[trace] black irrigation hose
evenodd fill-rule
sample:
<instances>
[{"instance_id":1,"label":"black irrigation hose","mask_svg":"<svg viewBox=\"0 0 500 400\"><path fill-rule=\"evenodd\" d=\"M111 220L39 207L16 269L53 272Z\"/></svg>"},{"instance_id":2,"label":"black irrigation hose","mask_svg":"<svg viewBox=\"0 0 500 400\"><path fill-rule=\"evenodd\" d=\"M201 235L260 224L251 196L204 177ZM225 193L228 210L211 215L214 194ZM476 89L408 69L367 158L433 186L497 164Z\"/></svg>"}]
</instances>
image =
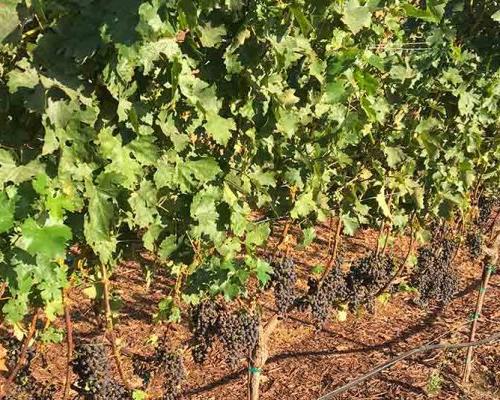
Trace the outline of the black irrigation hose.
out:
<instances>
[{"instance_id":1,"label":"black irrigation hose","mask_svg":"<svg viewBox=\"0 0 500 400\"><path fill-rule=\"evenodd\" d=\"M500 340L500 332L499 332L484 339L472 342L468 342L453 344L443 344L425 345L406 352L376 367L367 373L340 387L318 398L318 400L330 400L334 398L334 396L338 395L370 378L380 372L390 367L400 361L417 353L425 352L442 349L457 349L483 345Z\"/></svg>"}]
</instances>

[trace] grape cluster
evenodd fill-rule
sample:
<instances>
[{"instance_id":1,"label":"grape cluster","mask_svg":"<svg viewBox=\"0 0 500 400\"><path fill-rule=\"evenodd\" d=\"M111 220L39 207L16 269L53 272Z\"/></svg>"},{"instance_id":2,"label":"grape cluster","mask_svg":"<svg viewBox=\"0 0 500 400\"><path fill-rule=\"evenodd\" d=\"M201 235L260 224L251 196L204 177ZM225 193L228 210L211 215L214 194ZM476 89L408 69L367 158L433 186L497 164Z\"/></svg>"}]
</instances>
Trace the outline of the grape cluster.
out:
<instances>
[{"instance_id":1,"label":"grape cluster","mask_svg":"<svg viewBox=\"0 0 500 400\"><path fill-rule=\"evenodd\" d=\"M482 237L480 233L478 232L472 232L467 235L466 241L469 251L470 255L475 258L479 257L481 255L482 251Z\"/></svg>"},{"instance_id":2,"label":"grape cluster","mask_svg":"<svg viewBox=\"0 0 500 400\"><path fill-rule=\"evenodd\" d=\"M340 267L342 264L342 259L337 259L335 266L326 276L321 283L318 279L310 278L308 282L308 291L306 297L300 301L300 309L309 308L313 318L317 326L321 326L326 320L331 309L348 298L349 292L347 287L346 278Z\"/></svg>"},{"instance_id":3,"label":"grape cluster","mask_svg":"<svg viewBox=\"0 0 500 400\"><path fill-rule=\"evenodd\" d=\"M37 400L53 400L57 389L54 385L45 384L37 381L31 374L31 364L35 354L35 348L28 348L25 355L24 362L16 375L15 383L10 390L8 395L4 398L7 400L20 400L24 399ZM5 365L10 372L17 363L21 351L22 343L13 338L9 337L0 339L3 348L7 351Z\"/></svg>"},{"instance_id":4,"label":"grape cluster","mask_svg":"<svg viewBox=\"0 0 500 400\"><path fill-rule=\"evenodd\" d=\"M145 357L140 355L134 354L132 357L132 365L134 374L140 377L144 385L148 384L151 378L151 361L149 357Z\"/></svg>"},{"instance_id":5,"label":"grape cluster","mask_svg":"<svg viewBox=\"0 0 500 400\"><path fill-rule=\"evenodd\" d=\"M164 391L163 400L174 400L179 397L181 385L185 377L185 371L181 355L174 352L170 352L163 348L157 348L155 353L153 362L159 372L161 372L164 377L163 387Z\"/></svg>"},{"instance_id":6,"label":"grape cluster","mask_svg":"<svg viewBox=\"0 0 500 400\"><path fill-rule=\"evenodd\" d=\"M193 333L193 348L192 352L195 362L204 362L208 351L217 338L223 346L227 354L228 363L232 366L236 365L237 361L244 357L247 357L254 348L258 340L259 322L259 317L242 310L231 311L225 310L218 302L207 300L194 307L191 312L191 326Z\"/></svg>"},{"instance_id":7,"label":"grape cluster","mask_svg":"<svg viewBox=\"0 0 500 400\"><path fill-rule=\"evenodd\" d=\"M227 359L229 364L234 368L240 359L248 356L253 350L257 344L259 331L259 319L257 315L251 315L246 312L235 311L237 312L226 312L221 315L220 322L220 339L227 353Z\"/></svg>"},{"instance_id":8,"label":"grape cluster","mask_svg":"<svg viewBox=\"0 0 500 400\"><path fill-rule=\"evenodd\" d=\"M492 210L495 205L495 201L493 197L489 197L481 196L478 201L478 205L479 211L478 219L477 221L479 225L484 225L488 220L491 214Z\"/></svg>"},{"instance_id":9,"label":"grape cluster","mask_svg":"<svg viewBox=\"0 0 500 400\"><path fill-rule=\"evenodd\" d=\"M219 317L222 311L222 307L215 301L206 300L193 307L191 311L191 327L194 336L193 341L192 355L195 362L200 363L204 362L218 331L219 323Z\"/></svg>"},{"instance_id":10,"label":"grape cluster","mask_svg":"<svg viewBox=\"0 0 500 400\"><path fill-rule=\"evenodd\" d=\"M424 305L433 300L446 304L452 299L458 287L458 277L456 272L452 267L451 262L457 243L449 239L445 239L435 243L431 246L419 249L417 260L417 268L412 280L412 284L418 288L420 295L419 302Z\"/></svg>"},{"instance_id":11,"label":"grape cluster","mask_svg":"<svg viewBox=\"0 0 500 400\"><path fill-rule=\"evenodd\" d=\"M39 382L31 376L30 376L22 386L17 384L11 387L7 396L3 399L8 400L53 400L57 391L57 386L49 384L44 384Z\"/></svg>"},{"instance_id":12,"label":"grape cluster","mask_svg":"<svg viewBox=\"0 0 500 400\"><path fill-rule=\"evenodd\" d=\"M349 295L349 304L351 309L355 309L361 305L366 305L369 310L373 310L375 297L378 292L390 281L395 265L391 256L370 254L354 262L346 278Z\"/></svg>"},{"instance_id":13,"label":"grape cluster","mask_svg":"<svg viewBox=\"0 0 500 400\"><path fill-rule=\"evenodd\" d=\"M132 398L130 392L122 385L112 379L106 352L103 344L95 342L81 342L75 348L75 357L72 362L72 367L74 372L77 376L77 385L79 393L84 399L103 400L124 400Z\"/></svg>"},{"instance_id":14,"label":"grape cluster","mask_svg":"<svg viewBox=\"0 0 500 400\"><path fill-rule=\"evenodd\" d=\"M102 382L102 386L100 391L90 398L94 400L129 400L132 398L129 390L115 380L111 379L109 377Z\"/></svg>"},{"instance_id":15,"label":"grape cluster","mask_svg":"<svg viewBox=\"0 0 500 400\"><path fill-rule=\"evenodd\" d=\"M295 269L295 263L292 258L284 257L278 257L270 262L273 268L273 273L271 279L271 285L274 289L275 303L279 313L283 315L287 313L294 303L296 298L296 293L295 288L297 280L297 275Z\"/></svg>"},{"instance_id":16,"label":"grape cluster","mask_svg":"<svg viewBox=\"0 0 500 400\"><path fill-rule=\"evenodd\" d=\"M10 371L14 368L17 363L20 353L21 353L22 343L14 338L11 337L1 338L0 342L7 351L6 358L6 368ZM16 376L15 383L19 385L23 386L29 382L31 377L30 369L32 361L35 355L35 350L31 347L27 349L24 359L24 361Z\"/></svg>"},{"instance_id":17,"label":"grape cluster","mask_svg":"<svg viewBox=\"0 0 500 400\"><path fill-rule=\"evenodd\" d=\"M175 352L171 352L164 346L158 346L152 356L143 356L135 355L133 361L134 373L142 378L144 384L148 383L154 373L156 375L161 374L164 378L163 388L164 390L163 400L175 400L179 395L182 382L185 377L185 371L181 355Z\"/></svg>"}]
</instances>

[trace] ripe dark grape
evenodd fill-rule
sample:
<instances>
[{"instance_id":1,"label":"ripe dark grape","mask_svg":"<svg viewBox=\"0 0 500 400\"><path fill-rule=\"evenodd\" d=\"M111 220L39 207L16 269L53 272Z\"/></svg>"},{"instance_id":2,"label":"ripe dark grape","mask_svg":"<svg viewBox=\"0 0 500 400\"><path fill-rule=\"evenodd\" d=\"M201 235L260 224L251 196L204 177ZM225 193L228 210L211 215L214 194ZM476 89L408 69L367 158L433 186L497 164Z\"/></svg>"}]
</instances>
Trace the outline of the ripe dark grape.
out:
<instances>
[{"instance_id":1,"label":"ripe dark grape","mask_svg":"<svg viewBox=\"0 0 500 400\"><path fill-rule=\"evenodd\" d=\"M179 397L181 385L186 376L181 354L170 351L164 346L158 346L152 356L142 356L136 355L134 358L134 372L143 379L144 384L147 384L153 375L163 377L163 386L164 392L162 400L174 400Z\"/></svg>"},{"instance_id":2,"label":"ripe dark grape","mask_svg":"<svg viewBox=\"0 0 500 400\"><path fill-rule=\"evenodd\" d=\"M493 208L495 204L495 201L493 197L489 197L481 196L478 201L478 205L479 211L478 219L477 221L479 225L484 225L488 220L491 214Z\"/></svg>"},{"instance_id":3,"label":"ripe dark grape","mask_svg":"<svg viewBox=\"0 0 500 400\"><path fill-rule=\"evenodd\" d=\"M91 398L94 400L129 400L132 398L129 390L125 387L116 381L112 379L108 376L101 384L101 388L99 392L94 394Z\"/></svg>"},{"instance_id":4,"label":"ripe dark grape","mask_svg":"<svg viewBox=\"0 0 500 400\"><path fill-rule=\"evenodd\" d=\"M158 348L154 356L154 363L157 369L157 372L161 373L164 378L163 387L164 391L163 400L173 400L177 399L180 393L181 385L185 377L185 371L181 355L174 352L170 352L163 348Z\"/></svg>"},{"instance_id":5,"label":"ripe dark grape","mask_svg":"<svg viewBox=\"0 0 500 400\"><path fill-rule=\"evenodd\" d=\"M295 302L296 296L295 288L297 280L297 276L295 270L295 263L292 258L284 257L286 258L278 257L274 260L270 262L273 268L273 272L271 280L271 285L274 289L275 301L276 306L280 314L286 314Z\"/></svg>"},{"instance_id":6,"label":"ripe dark grape","mask_svg":"<svg viewBox=\"0 0 500 400\"><path fill-rule=\"evenodd\" d=\"M5 398L5 400L53 400L57 391L56 385L43 384L34 379L31 375L22 386L16 384L10 388L9 393Z\"/></svg>"},{"instance_id":7,"label":"ripe dark grape","mask_svg":"<svg viewBox=\"0 0 500 400\"><path fill-rule=\"evenodd\" d=\"M451 265L452 258L457 245L455 241L445 239L430 246L418 250L417 268L412 279L412 284L418 288L420 295L419 302L424 305L431 301L437 301L446 304L450 302L456 292L458 285L458 277L456 272Z\"/></svg>"},{"instance_id":8,"label":"ripe dark grape","mask_svg":"<svg viewBox=\"0 0 500 400\"><path fill-rule=\"evenodd\" d=\"M5 338L1 338L0 342L7 351L6 360L6 367L10 372L15 366L17 364L18 358L21 352L22 343L14 338L10 337ZM23 363L16 376L15 383L22 386L28 383L31 375L30 370L31 364L35 354L35 348L29 347L26 352Z\"/></svg>"},{"instance_id":9,"label":"ripe dark grape","mask_svg":"<svg viewBox=\"0 0 500 400\"><path fill-rule=\"evenodd\" d=\"M144 385L148 384L151 378L151 362L150 357L146 357L139 355L134 355L132 358L132 363L134 374L140 377Z\"/></svg>"},{"instance_id":10,"label":"ripe dark grape","mask_svg":"<svg viewBox=\"0 0 500 400\"><path fill-rule=\"evenodd\" d=\"M466 242L468 246L469 252L472 257L476 258L480 256L482 252L482 237L480 233L478 232L472 232L467 235Z\"/></svg>"},{"instance_id":11,"label":"ripe dark grape","mask_svg":"<svg viewBox=\"0 0 500 400\"><path fill-rule=\"evenodd\" d=\"M109 366L104 345L96 342L81 342L75 348L75 353L76 355L72 362L72 368L77 377L77 384L84 392L97 394L101 389L102 384L109 373Z\"/></svg>"},{"instance_id":12,"label":"ripe dark grape","mask_svg":"<svg viewBox=\"0 0 500 400\"><path fill-rule=\"evenodd\" d=\"M350 297L349 301L351 309L355 309L361 305L365 305L372 311L374 304L375 296L391 278L395 265L392 258L384 255L379 255L371 254L354 262L347 276L347 286L350 293Z\"/></svg>"},{"instance_id":13,"label":"ripe dark grape","mask_svg":"<svg viewBox=\"0 0 500 400\"><path fill-rule=\"evenodd\" d=\"M200 363L204 362L208 352L211 347L218 329L219 317L222 311L222 307L216 302L212 300L206 300L193 307L191 311L191 328L193 332L193 343L192 354L195 362Z\"/></svg>"},{"instance_id":14,"label":"ripe dark grape","mask_svg":"<svg viewBox=\"0 0 500 400\"><path fill-rule=\"evenodd\" d=\"M131 395L128 389L111 378L111 374L105 348L102 343L92 342L80 342L75 348L75 357L72 362L72 367L74 372L77 376L77 385L79 394L85 399L102 400L123 400L130 399Z\"/></svg>"},{"instance_id":15,"label":"ripe dark grape","mask_svg":"<svg viewBox=\"0 0 500 400\"><path fill-rule=\"evenodd\" d=\"M29 347L26 352L23 363L16 376L15 382L5 399L8 400L20 400L24 399L37 400L52 400L57 392L55 385L48 385L37 381L31 374L31 364L35 354L35 348ZM7 352L5 363L8 370L11 372L17 363L21 351L22 343L15 339L10 337L0 339L0 342Z\"/></svg>"},{"instance_id":16,"label":"ripe dark grape","mask_svg":"<svg viewBox=\"0 0 500 400\"><path fill-rule=\"evenodd\" d=\"M259 323L259 319L257 315L250 315L249 313L240 311L234 312L225 312L221 315L220 322L220 339L227 353L227 360L232 367L236 366L238 361L242 358L247 357L253 350L258 341Z\"/></svg>"},{"instance_id":17,"label":"ripe dark grape","mask_svg":"<svg viewBox=\"0 0 500 400\"><path fill-rule=\"evenodd\" d=\"M14 385L9 389L9 393L4 397L4 400L32 400L31 394L24 388L21 388L23 387L16 385Z\"/></svg>"},{"instance_id":18,"label":"ripe dark grape","mask_svg":"<svg viewBox=\"0 0 500 400\"><path fill-rule=\"evenodd\" d=\"M305 298L301 302L301 308L308 307L316 324L320 326L326 321L331 309L348 298L349 292L347 287L346 278L340 267L342 263L342 259L337 259L335 267L329 272L322 282L316 279L310 278L308 282L308 292Z\"/></svg>"},{"instance_id":19,"label":"ripe dark grape","mask_svg":"<svg viewBox=\"0 0 500 400\"><path fill-rule=\"evenodd\" d=\"M48 384L39 382L31 376L28 382L25 386L26 390L31 394L31 400L53 400L57 391L57 387L52 384Z\"/></svg>"}]
</instances>

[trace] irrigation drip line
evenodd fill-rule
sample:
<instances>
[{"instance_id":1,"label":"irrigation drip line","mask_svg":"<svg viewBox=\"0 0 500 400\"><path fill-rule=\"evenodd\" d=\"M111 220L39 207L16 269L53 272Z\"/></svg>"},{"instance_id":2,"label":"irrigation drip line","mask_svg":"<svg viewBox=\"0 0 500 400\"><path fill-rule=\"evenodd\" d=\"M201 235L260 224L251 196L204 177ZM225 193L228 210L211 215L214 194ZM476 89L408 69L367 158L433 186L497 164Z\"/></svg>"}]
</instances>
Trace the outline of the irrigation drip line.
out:
<instances>
[{"instance_id":1,"label":"irrigation drip line","mask_svg":"<svg viewBox=\"0 0 500 400\"><path fill-rule=\"evenodd\" d=\"M361 383L382 371L392 366L398 362L411 356L418 353L432 351L442 349L454 349L474 347L491 343L500 340L500 332L499 332L484 339L472 342L468 342L453 344L443 344L425 345L406 352L376 367L367 373L359 377L335 390L324 395L316 400L331 400L336 396Z\"/></svg>"}]
</instances>

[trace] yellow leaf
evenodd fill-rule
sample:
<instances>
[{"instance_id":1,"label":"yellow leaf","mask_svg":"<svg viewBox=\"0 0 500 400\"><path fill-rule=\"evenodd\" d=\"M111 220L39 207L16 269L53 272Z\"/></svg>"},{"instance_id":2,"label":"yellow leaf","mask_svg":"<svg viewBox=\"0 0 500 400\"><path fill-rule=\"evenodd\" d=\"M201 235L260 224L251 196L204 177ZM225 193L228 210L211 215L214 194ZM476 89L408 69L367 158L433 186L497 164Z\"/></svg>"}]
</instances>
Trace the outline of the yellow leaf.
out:
<instances>
[{"instance_id":1,"label":"yellow leaf","mask_svg":"<svg viewBox=\"0 0 500 400\"><path fill-rule=\"evenodd\" d=\"M343 322L347 320L347 316L348 306L345 304L341 304L343 305L340 305L337 311L337 316L336 316L338 321Z\"/></svg>"}]
</instances>

